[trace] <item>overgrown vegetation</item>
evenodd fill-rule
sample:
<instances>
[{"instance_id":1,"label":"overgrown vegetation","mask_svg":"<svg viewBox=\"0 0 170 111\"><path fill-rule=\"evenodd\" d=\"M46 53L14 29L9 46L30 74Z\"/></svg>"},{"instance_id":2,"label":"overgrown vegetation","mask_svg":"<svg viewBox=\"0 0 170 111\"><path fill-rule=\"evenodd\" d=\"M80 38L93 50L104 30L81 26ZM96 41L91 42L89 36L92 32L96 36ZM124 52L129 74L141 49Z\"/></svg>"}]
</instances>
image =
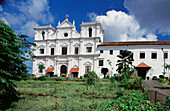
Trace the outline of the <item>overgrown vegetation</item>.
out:
<instances>
[{"instance_id":1,"label":"overgrown vegetation","mask_svg":"<svg viewBox=\"0 0 170 111\"><path fill-rule=\"evenodd\" d=\"M21 96L17 102L13 102L10 107L11 110L28 110L28 107L30 111L41 110L96 110L112 99L114 98L115 100L116 96L116 93L119 83L115 81L114 85L109 82L101 82L95 85L88 85L87 86L85 82L67 81L41 81L37 80L37 81L32 80L28 80L26 81L22 81L18 83L17 91L20 92ZM122 90L124 90L123 87ZM4 103L7 104L9 103Z\"/></svg>"},{"instance_id":2,"label":"overgrown vegetation","mask_svg":"<svg viewBox=\"0 0 170 111\"><path fill-rule=\"evenodd\" d=\"M169 81L167 77L164 78L158 78L157 81L166 86L170 87L170 79Z\"/></svg>"},{"instance_id":3,"label":"overgrown vegetation","mask_svg":"<svg viewBox=\"0 0 170 111\"><path fill-rule=\"evenodd\" d=\"M30 56L28 55L32 55L32 54L30 49L31 45L36 45L32 43L27 41L28 36L20 34L18 35L16 35L14 30L13 30L1 20L0 21L0 92L7 96L16 96L17 93L15 89L17 81L19 81L26 78L28 73L28 66L26 66L25 62L31 60L27 58Z\"/></svg>"},{"instance_id":4,"label":"overgrown vegetation","mask_svg":"<svg viewBox=\"0 0 170 111\"><path fill-rule=\"evenodd\" d=\"M107 103L108 104L104 107L102 108L101 106L100 110L112 111L116 110L115 111L117 110L122 111L160 111L164 110L159 103L154 104L149 101L147 95L138 90L133 90L132 89L131 94L122 96L111 102Z\"/></svg>"},{"instance_id":5,"label":"overgrown vegetation","mask_svg":"<svg viewBox=\"0 0 170 111\"><path fill-rule=\"evenodd\" d=\"M123 86L127 89L136 89L134 90L141 89L142 88L141 84L142 80L141 82L142 78L137 75L134 73L133 75L132 73L129 79L123 79L121 82Z\"/></svg>"},{"instance_id":6,"label":"overgrown vegetation","mask_svg":"<svg viewBox=\"0 0 170 111\"><path fill-rule=\"evenodd\" d=\"M4 110L4 109L13 110L28 110L32 111L45 110L103 110L113 110L113 111L117 109L120 110L138 110L136 111L145 110L153 110L158 109L163 111L164 110L159 104L159 103L154 104L149 101L147 94L142 92L139 88L132 87L130 88L120 87L121 83L115 80L111 82L102 82L102 80L99 80L99 82L94 84L95 85L87 85L87 82L65 81L54 81L48 80L44 81L34 80L29 80L25 81L20 81L17 86L17 90L20 94L20 97L18 101L11 103L11 105L8 105L8 101L7 103L3 103L7 105L1 105L2 101L0 101L0 108ZM139 78L134 75L130 77L130 79L134 79ZM131 86L131 83L127 85ZM133 82L135 83L133 84L139 84L137 83Z\"/></svg>"}]
</instances>

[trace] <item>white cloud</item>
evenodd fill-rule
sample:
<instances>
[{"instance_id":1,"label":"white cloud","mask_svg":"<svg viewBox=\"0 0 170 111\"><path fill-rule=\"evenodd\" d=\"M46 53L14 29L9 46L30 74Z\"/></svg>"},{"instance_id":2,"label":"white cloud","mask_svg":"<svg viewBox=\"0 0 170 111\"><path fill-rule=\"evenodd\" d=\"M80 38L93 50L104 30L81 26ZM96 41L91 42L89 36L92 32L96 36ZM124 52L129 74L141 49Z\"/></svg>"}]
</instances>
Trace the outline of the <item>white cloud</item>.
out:
<instances>
[{"instance_id":1,"label":"white cloud","mask_svg":"<svg viewBox=\"0 0 170 111\"><path fill-rule=\"evenodd\" d=\"M97 16L98 15L94 12L90 12L92 13L87 13L87 15L90 19L91 21L95 21Z\"/></svg>"},{"instance_id":2,"label":"white cloud","mask_svg":"<svg viewBox=\"0 0 170 111\"><path fill-rule=\"evenodd\" d=\"M34 35L34 32L33 27L36 27L34 26L39 25L34 21L30 21L28 22L24 25L22 26L20 31L24 34L29 35L31 37L35 36Z\"/></svg>"},{"instance_id":3,"label":"white cloud","mask_svg":"<svg viewBox=\"0 0 170 111\"><path fill-rule=\"evenodd\" d=\"M6 24L10 26L10 25L6 19L5 18L1 18L1 20L3 20Z\"/></svg>"},{"instance_id":4,"label":"white cloud","mask_svg":"<svg viewBox=\"0 0 170 111\"><path fill-rule=\"evenodd\" d=\"M35 25L40 23L45 24L49 24L53 22L54 21L54 17L52 15L50 11L50 6L49 8L48 0L35 0L21 1L13 0L8 2L10 4L11 8L15 10L15 14L14 12L3 12L3 14L1 18L4 18L5 21L12 26L15 30L23 32L23 34L27 34L28 36L33 37L34 33L33 29L35 26Z\"/></svg>"},{"instance_id":5,"label":"white cloud","mask_svg":"<svg viewBox=\"0 0 170 111\"><path fill-rule=\"evenodd\" d=\"M105 32L104 38L106 39L103 41L134 41L139 40L137 41L153 40L157 40L157 36L151 33L147 33L146 30L144 30L140 29L140 26L136 19L132 16L120 11L119 11L111 10L113 11L109 11L106 13L106 17L105 15L98 16L96 17L96 21L99 21L102 25L103 28Z\"/></svg>"},{"instance_id":6,"label":"white cloud","mask_svg":"<svg viewBox=\"0 0 170 111\"><path fill-rule=\"evenodd\" d=\"M19 2L12 5L16 7L17 7L19 11L23 13L28 17L32 19L37 21L41 21L42 23L46 23L53 22L54 19L49 9L50 9L50 6L48 6L48 1L46 0L29 0L26 2Z\"/></svg>"},{"instance_id":7,"label":"white cloud","mask_svg":"<svg viewBox=\"0 0 170 111\"><path fill-rule=\"evenodd\" d=\"M141 27L145 29L149 32L160 34L165 34L163 35L169 34L170 36L170 21L169 23L170 17L170 12L169 14L170 8L170 0L125 0L124 3L125 8L127 8L130 14L131 15L132 15L137 19L140 24Z\"/></svg>"},{"instance_id":8,"label":"white cloud","mask_svg":"<svg viewBox=\"0 0 170 111\"><path fill-rule=\"evenodd\" d=\"M4 12L3 15L3 16L6 20L6 22L7 20L9 24L10 23L12 25L22 25L23 23L26 19L24 15L23 14L19 14L11 13Z\"/></svg>"}]
</instances>

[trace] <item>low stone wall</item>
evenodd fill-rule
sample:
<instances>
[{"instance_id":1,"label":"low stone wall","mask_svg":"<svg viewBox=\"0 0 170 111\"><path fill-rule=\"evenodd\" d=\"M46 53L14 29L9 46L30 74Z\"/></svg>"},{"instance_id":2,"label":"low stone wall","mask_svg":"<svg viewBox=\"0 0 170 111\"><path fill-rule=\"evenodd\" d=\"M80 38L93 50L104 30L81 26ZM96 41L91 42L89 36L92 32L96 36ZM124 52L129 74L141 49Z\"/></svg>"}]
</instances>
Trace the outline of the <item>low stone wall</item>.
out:
<instances>
[{"instance_id":1,"label":"low stone wall","mask_svg":"<svg viewBox=\"0 0 170 111\"><path fill-rule=\"evenodd\" d=\"M160 102L160 103L164 108L165 104L166 98L169 94L168 95L167 91L162 90L159 88L154 87L153 89L153 84L149 85L151 84L146 82L148 81L143 81L142 84L143 85L146 92L147 92L151 102L155 103L156 102Z\"/></svg>"}]
</instances>

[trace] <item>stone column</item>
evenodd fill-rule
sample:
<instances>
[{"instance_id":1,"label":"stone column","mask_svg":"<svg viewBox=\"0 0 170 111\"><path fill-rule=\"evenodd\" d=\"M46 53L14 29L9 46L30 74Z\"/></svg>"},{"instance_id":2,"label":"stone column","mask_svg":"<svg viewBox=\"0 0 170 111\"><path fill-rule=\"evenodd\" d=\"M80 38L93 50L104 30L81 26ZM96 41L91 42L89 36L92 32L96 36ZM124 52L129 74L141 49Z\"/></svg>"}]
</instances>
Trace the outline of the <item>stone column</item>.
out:
<instances>
[{"instance_id":1,"label":"stone column","mask_svg":"<svg viewBox=\"0 0 170 111\"><path fill-rule=\"evenodd\" d=\"M96 72L97 64L97 57L94 57L93 62L93 71Z\"/></svg>"}]
</instances>

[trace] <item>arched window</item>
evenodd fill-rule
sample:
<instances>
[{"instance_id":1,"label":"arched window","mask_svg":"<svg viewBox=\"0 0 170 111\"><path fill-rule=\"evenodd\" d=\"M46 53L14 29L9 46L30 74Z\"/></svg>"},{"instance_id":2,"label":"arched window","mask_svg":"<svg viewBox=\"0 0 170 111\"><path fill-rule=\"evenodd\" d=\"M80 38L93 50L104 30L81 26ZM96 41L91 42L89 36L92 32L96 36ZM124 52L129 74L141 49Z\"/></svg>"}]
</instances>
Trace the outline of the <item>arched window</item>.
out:
<instances>
[{"instance_id":1,"label":"arched window","mask_svg":"<svg viewBox=\"0 0 170 111\"><path fill-rule=\"evenodd\" d=\"M45 32L43 30L42 33L43 41L45 38Z\"/></svg>"},{"instance_id":2,"label":"arched window","mask_svg":"<svg viewBox=\"0 0 170 111\"><path fill-rule=\"evenodd\" d=\"M92 28L89 28L89 37L92 37Z\"/></svg>"}]
</instances>

